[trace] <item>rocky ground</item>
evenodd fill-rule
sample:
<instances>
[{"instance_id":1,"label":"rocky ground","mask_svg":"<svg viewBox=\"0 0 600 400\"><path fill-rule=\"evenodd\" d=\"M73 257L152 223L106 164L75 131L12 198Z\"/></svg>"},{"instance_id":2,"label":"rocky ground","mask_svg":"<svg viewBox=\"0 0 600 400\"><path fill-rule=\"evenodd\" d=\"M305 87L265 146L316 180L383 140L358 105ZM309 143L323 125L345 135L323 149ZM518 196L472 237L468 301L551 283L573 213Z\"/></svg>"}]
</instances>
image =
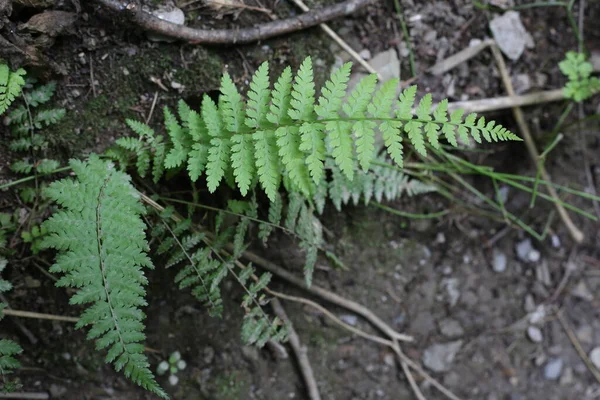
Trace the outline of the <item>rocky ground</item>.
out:
<instances>
[{"instance_id":1,"label":"rocky ground","mask_svg":"<svg viewBox=\"0 0 600 400\"><path fill-rule=\"evenodd\" d=\"M573 345L574 339L593 366L600 369L600 235L597 223L576 217L588 240L576 247L557 218L546 240L539 242L501 223L457 209L439 220L413 220L392 215L374 207L349 207L338 213L331 208L323 220L330 248L344 263L348 271L335 270L325 259L319 261L314 283L368 306L397 330L415 336L416 343L404 346L404 351L462 399L509 400L590 400L600 398L600 384ZM122 20L105 18L93 8L83 5L83 13L70 35L59 39L52 49L52 57L70 70L68 76L60 79L57 103L68 109L67 118L50 132L64 157L105 147L124 132L124 117L146 117L157 92L160 106L174 103L179 96L196 105L202 93L215 93L221 73L227 69L239 84L247 82L254 69L264 60L297 66L307 54L314 57L317 77L322 82L333 66L349 59L347 55L317 28L253 45L222 48L149 41L142 32L123 30ZM494 35L505 53L516 92L524 93L561 87L565 81L557 66L565 52L578 46L563 7L535 7L512 12L477 8L472 1L400 1L413 46L420 93L433 92L435 99L466 100L493 97L505 94L489 51L437 77L425 72L438 61ZM159 268L149 275L148 346L159 351L149 355L154 366L174 351L179 351L187 364L175 386L160 378L175 399L307 399L302 379L291 355L274 348L257 349L243 346L239 337L241 292L229 285L223 320L214 320L188 295L164 284L173 280L173 271ZM20 375L26 391L49 392L53 399L139 399L152 398L107 367L83 334L66 323L2 320L1 332L17 339L26 348ZM310 308L284 304L308 352L323 399L415 399L390 350L350 334ZM386 78L410 79L409 46L398 25L392 2L380 2L349 18L331 23L335 30ZM8 298L14 308L68 315L67 294L25 260L10 275L15 288ZM572 130L546 164L556 182L584 187L580 144ZM510 173L535 174L522 145L510 145L471 159ZM507 208L541 231L552 207L539 201L536 208L528 212L530 196L501 186ZM273 239L267 248L255 247L264 257L298 273L302 267L298 246L283 235ZM525 109L527 120L541 146L556 123L563 105L551 104ZM585 16L585 44L592 52L600 50L599 3L589 2ZM452 207L436 194L390 204L395 208L420 213ZM600 140L597 126L590 126L583 149L596 173L600 167ZM189 23L219 26L234 23L232 14L214 22L204 10L185 13ZM374 332L364 320L333 306L331 310L348 324ZM428 400L446 398L418 375L418 384ZM509 111L490 115L512 129L517 129ZM491 183L473 176L471 182L492 197ZM275 281L274 289L305 296L304 292ZM238 22L249 24L261 19L244 10ZM586 116L598 113L597 98L585 104ZM572 197L565 199L593 213L591 203ZM272 0L265 5L282 13L293 8L287 3L278 8ZM504 7L513 3L509 0L489 0L483 4ZM3 208L16 207L6 193L1 198Z\"/></svg>"}]
</instances>

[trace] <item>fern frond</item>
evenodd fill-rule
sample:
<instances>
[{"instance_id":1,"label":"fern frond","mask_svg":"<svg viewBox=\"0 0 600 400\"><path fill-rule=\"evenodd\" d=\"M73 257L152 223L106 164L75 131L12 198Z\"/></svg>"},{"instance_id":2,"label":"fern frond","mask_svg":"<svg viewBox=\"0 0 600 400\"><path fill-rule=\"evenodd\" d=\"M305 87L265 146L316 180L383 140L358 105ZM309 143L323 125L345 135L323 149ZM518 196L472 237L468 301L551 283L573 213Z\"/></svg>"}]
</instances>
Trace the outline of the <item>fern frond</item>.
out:
<instances>
[{"instance_id":1,"label":"fern frond","mask_svg":"<svg viewBox=\"0 0 600 400\"><path fill-rule=\"evenodd\" d=\"M233 173L237 184L241 194L245 196L250 188L255 172L254 148L251 135L245 134L239 134L232 136L231 141L233 143L231 147L231 165L233 169Z\"/></svg>"},{"instance_id":2,"label":"fern frond","mask_svg":"<svg viewBox=\"0 0 600 400\"><path fill-rule=\"evenodd\" d=\"M309 55L302 63L297 74L292 88L290 104L291 108L288 112L288 115L294 120L309 121L314 119L313 113L314 103L315 89L312 64L312 60Z\"/></svg>"},{"instance_id":3,"label":"fern frond","mask_svg":"<svg viewBox=\"0 0 600 400\"><path fill-rule=\"evenodd\" d=\"M56 86L56 82L52 81L45 85L37 86L32 89L27 91L24 96L29 106L35 108L42 104L48 102L53 96L55 92Z\"/></svg>"},{"instance_id":4,"label":"fern frond","mask_svg":"<svg viewBox=\"0 0 600 400\"><path fill-rule=\"evenodd\" d=\"M282 322L277 318L270 322L260 307L253 307L244 317L241 336L244 343L256 345L258 347L262 347L270 340L277 341L275 342L285 341L288 335L288 330Z\"/></svg>"},{"instance_id":5,"label":"fern frond","mask_svg":"<svg viewBox=\"0 0 600 400\"><path fill-rule=\"evenodd\" d=\"M66 110L61 108L62 109L51 109L39 111L35 114L33 118L33 123L36 129L41 129L45 126L47 127L53 125L59 122L66 114Z\"/></svg>"},{"instance_id":6,"label":"fern frond","mask_svg":"<svg viewBox=\"0 0 600 400\"><path fill-rule=\"evenodd\" d=\"M283 204L281 197L278 193L274 200L270 200L268 215L268 222L271 224L261 223L259 226L258 236L265 244L273 229L273 225L279 225L281 221Z\"/></svg>"},{"instance_id":7,"label":"fern frond","mask_svg":"<svg viewBox=\"0 0 600 400\"><path fill-rule=\"evenodd\" d=\"M188 153L191 148L192 143L187 132L182 128L177 119L171 112L168 107L164 107L165 126L173 146L166 156L164 163L165 168L170 169L178 167L187 161ZM180 100L180 108L182 108L184 103Z\"/></svg>"},{"instance_id":8,"label":"fern frond","mask_svg":"<svg viewBox=\"0 0 600 400\"><path fill-rule=\"evenodd\" d=\"M268 122L278 125L288 122L289 118L288 113L291 99L292 83L293 78L291 69L288 65L284 70L278 79L274 86L274 89L272 95L272 102L270 106L270 111L267 115Z\"/></svg>"},{"instance_id":9,"label":"fern frond","mask_svg":"<svg viewBox=\"0 0 600 400\"><path fill-rule=\"evenodd\" d=\"M270 130L258 131L253 134L255 153L254 153L257 171L258 175L258 179L266 194L271 201L274 201L278 195L278 190L281 180L281 165L278 153L277 138L274 131Z\"/></svg>"},{"instance_id":10,"label":"fern frond","mask_svg":"<svg viewBox=\"0 0 600 400\"><path fill-rule=\"evenodd\" d=\"M61 165L58 161L50 159L44 159L40 161L39 161L36 167L37 172L41 174L46 174L50 173L55 170Z\"/></svg>"},{"instance_id":11,"label":"fern frond","mask_svg":"<svg viewBox=\"0 0 600 400\"><path fill-rule=\"evenodd\" d=\"M96 339L97 349L109 349L105 361L113 364L117 371L123 370L125 375L137 384L163 398L168 397L154 379L144 352L144 314L140 308L146 305L144 286L147 282L142 267L154 268L147 255L148 245L145 239L145 225L140 216L144 210L137 193L130 183L127 175L115 170L114 166L92 155L87 162L73 160L70 164L76 176L76 180L66 179L54 182L46 189L46 195L63 208L42 224L49 234L43 239L42 246L46 248L55 248L60 253L50 271L63 274L56 285L72 287L79 290L71 298L71 304L86 304L90 306L81 314L77 327L90 326L88 339Z\"/></svg>"},{"instance_id":12,"label":"fern frond","mask_svg":"<svg viewBox=\"0 0 600 400\"><path fill-rule=\"evenodd\" d=\"M208 188L211 193L215 191L223 178L228 167L228 164L230 157L231 148L229 140L224 138L213 138L210 142L211 146L208 152L206 171Z\"/></svg>"},{"instance_id":13,"label":"fern frond","mask_svg":"<svg viewBox=\"0 0 600 400\"><path fill-rule=\"evenodd\" d=\"M14 356L22 353L23 349L14 341L6 339L2 339L0 342L0 392L9 392L13 391L18 387L15 383L8 379L8 375L12 373L17 369L21 367L20 363ZM12 284L4 279L0 278L0 294L12 289ZM7 264L7 260L3 257L0 256L0 273L4 270ZM4 318L3 310L7 305L4 303L0 303L0 320Z\"/></svg>"},{"instance_id":14,"label":"fern frond","mask_svg":"<svg viewBox=\"0 0 600 400\"><path fill-rule=\"evenodd\" d=\"M27 74L24 69L18 69L17 71L11 72L7 64L0 64L0 115L4 113L13 102L21 93L22 88L25 84L24 76Z\"/></svg>"},{"instance_id":15,"label":"fern frond","mask_svg":"<svg viewBox=\"0 0 600 400\"><path fill-rule=\"evenodd\" d=\"M224 121L227 128L230 132L237 133L242 133L244 129L245 111L241 96L236 87L229 74L226 72L223 76L221 82L221 98L223 103L218 106L222 112Z\"/></svg>"},{"instance_id":16,"label":"fern frond","mask_svg":"<svg viewBox=\"0 0 600 400\"><path fill-rule=\"evenodd\" d=\"M250 89L247 94L248 97L245 123L248 127L257 129L262 128L266 128L268 123L267 117L269 110L269 105L271 100L268 62L263 62L255 73L250 84Z\"/></svg>"}]
</instances>

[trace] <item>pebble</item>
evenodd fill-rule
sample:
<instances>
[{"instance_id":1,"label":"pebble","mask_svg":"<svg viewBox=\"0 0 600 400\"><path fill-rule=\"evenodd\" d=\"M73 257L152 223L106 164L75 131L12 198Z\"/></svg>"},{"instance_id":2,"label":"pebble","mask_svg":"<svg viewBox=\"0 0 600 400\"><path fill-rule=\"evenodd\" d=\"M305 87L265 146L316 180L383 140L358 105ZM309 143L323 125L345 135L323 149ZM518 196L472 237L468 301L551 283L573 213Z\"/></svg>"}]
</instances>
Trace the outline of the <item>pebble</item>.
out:
<instances>
[{"instance_id":1,"label":"pebble","mask_svg":"<svg viewBox=\"0 0 600 400\"><path fill-rule=\"evenodd\" d=\"M370 60L372 56L370 50L368 49L363 49L358 53L361 58L365 60Z\"/></svg>"},{"instance_id":2,"label":"pebble","mask_svg":"<svg viewBox=\"0 0 600 400\"><path fill-rule=\"evenodd\" d=\"M444 286L446 290L450 306L452 307L456 305L460 297L461 293L459 289L459 280L456 278L446 278L442 280L442 286Z\"/></svg>"},{"instance_id":3,"label":"pebble","mask_svg":"<svg viewBox=\"0 0 600 400\"><path fill-rule=\"evenodd\" d=\"M493 252L493 258L492 267L494 272L499 273L505 272L507 267L507 256L502 252L500 250L494 249Z\"/></svg>"},{"instance_id":4,"label":"pebble","mask_svg":"<svg viewBox=\"0 0 600 400\"><path fill-rule=\"evenodd\" d=\"M561 375L563 367L563 360L559 358L554 358L547 363L544 368L544 378L547 380L557 380Z\"/></svg>"},{"instance_id":5,"label":"pebble","mask_svg":"<svg viewBox=\"0 0 600 400\"><path fill-rule=\"evenodd\" d=\"M373 67L382 77L382 81L386 81L393 78L399 78L400 74L400 62L397 55L396 50L392 48L390 50L374 55L370 63Z\"/></svg>"},{"instance_id":6,"label":"pebble","mask_svg":"<svg viewBox=\"0 0 600 400\"><path fill-rule=\"evenodd\" d=\"M535 301L532 295L531 294L527 294L525 298L524 304L524 308L525 312L530 313L535 311L536 307Z\"/></svg>"},{"instance_id":7,"label":"pebble","mask_svg":"<svg viewBox=\"0 0 600 400\"><path fill-rule=\"evenodd\" d=\"M527 329L527 335L530 340L535 343L539 343L543 341L543 336L541 331L538 327L534 326L529 326Z\"/></svg>"},{"instance_id":8,"label":"pebble","mask_svg":"<svg viewBox=\"0 0 600 400\"><path fill-rule=\"evenodd\" d=\"M426 349L423 356L423 364L429 369L435 372L443 372L449 370L458 352L463 344L463 340L459 340L443 344L434 344Z\"/></svg>"},{"instance_id":9,"label":"pebble","mask_svg":"<svg viewBox=\"0 0 600 400\"><path fill-rule=\"evenodd\" d=\"M572 289L571 290L571 294L576 297L586 301L590 301L590 302L594 300L594 296L584 281L582 280Z\"/></svg>"},{"instance_id":10,"label":"pebble","mask_svg":"<svg viewBox=\"0 0 600 400\"><path fill-rule=\"evenodd\" d=\"M560 248L561 244L561 242L559 236L555 235L552 235L551 238L551 243L554 248Z\"/></svg>"},{"instance_id":11,"label":"pebble","mask_svg":"<svg viewBox=\"0 0 600 400\"><path fill-rule=\"evenodd\" d=\"M58 398L62 397L67 393L67 389L66 387L55 384L51 384L49 389L50 395L51 393L52 398Z\"/></svg>"},{"instance_id":12,"label":"pebble","mask_svg":"<svg viewBox=\"0 0 600 400\"><path fill-rule=\"evenodd\" d=\"M596 347L590 352L589 356L590 360L594 365L597 369L600 369L600 346L598 347Z\"/></svg>"},{"instance_id":13,"label":"pebble","mask_svg":"<svg viewBox=\"0 0 600 400\"><path fill-rule=\"evenodd\" d=\"M573 383L574 379L573 369L569 367L567 367L562 374L559 382L561 386L567 386Z\"/></svg>"},{"instance_id":14,"label":"pebble","mask_svg":"<svg viewBox=\"0 0 600 400\"><path fill-rule=\"evenodd\" d=\"M356 325L358 320L356 315L343 315L339 317L341 320L349 325L354 326Z\"/></svg>"},{"instance_id":15,"label":"pebble","mask_svg":"<svg viewBox=\"0 0 600 400\"><path fill-rule=\"evenodd\" d=\"M152 14L162 20L178 25L183 25L185 21L185 15L182 10L176 7L172 7L174 8L168 9L164 8L153 11ZM174 42L175 39L161 35L156 34L148 33L148 37L151 41L160 42Z\"/></svg>"},{"instance_id":16,"label":"pebble","mask_svg":"<svg viewBox=\"0 0 600 400\"><path fill-rule=\"evenodd\" d=\"M528 238L516 244L515 249L518 257L521 261L528 262L537 262L541 257L540 252L533 247L530 239Z\"/></svg>"},{"instance_id":17,"label":"pebble","mask_svg":"<svg viewBox=\"0 0 600 400\"><path fill-rule=\"evenodd\" d=\"M440 331L444 336L449 337L455 337L464 335L464 330L458 321L450 318L446 318L439 322Z\"/></svg>"},{"instance_id":18,"label":"pebble","mask_svg":"<svg viewBox=\"0 0 600 400\"><path fill-rule=\"evenodd\" d=\"M500 16L495 17L489 24L490 29L499 47L506 56L514 61L520 58L528 43L532 41L530 34L526 31L521 21L519 12L513 11L509 11Z\"/></svg>"}]
</instances>

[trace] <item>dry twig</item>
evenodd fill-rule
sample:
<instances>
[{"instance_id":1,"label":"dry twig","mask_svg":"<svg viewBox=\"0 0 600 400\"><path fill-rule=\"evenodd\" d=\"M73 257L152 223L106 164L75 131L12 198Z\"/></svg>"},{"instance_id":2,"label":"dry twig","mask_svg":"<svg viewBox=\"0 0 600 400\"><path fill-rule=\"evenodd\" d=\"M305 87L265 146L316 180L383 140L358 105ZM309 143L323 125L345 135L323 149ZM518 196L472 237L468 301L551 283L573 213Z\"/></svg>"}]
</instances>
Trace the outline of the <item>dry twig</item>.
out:
<instances>
[{"instance_id":1,"label":"dry twig","mask_svg":"<svg viewBox=\"0 0 600 400\"><path fill-rule=\"evenodd\" d=\"M302 374L306 385L310 400L321 400L321 398L311 365L307 355L307 348L301 344L298 336L292 324L283 307L278 299L272 299L271 305L276 315L287 325L289 342L295 354Z\"/></svg>"},{"instance_id":2,"label":"dry twig","mask_svg":"<svg viewBox=\"0 0 600 400\"><path fill-rule=\"evenodd\" d=\"M315 26L335 18L346 16L371 3L374 0L347 0L338 4L309 12L290 18L274 21L253 27L237 29L207 30L193 28L168 22L142 10L142 8L138 3L124 0L94 0L108 9L121 13L127 14L130 20L142 28L162 35L195 43L216 44L232 44L253 42Z\"/></svg>"},{"instance_id":3,"label":"dry twig","mask_svg":"<svg viewBox=\"0 0 600 400\"><path fill-rule=\"evenodd\" d=\"M593 364L585 352L579 341L570 326L563 314L561 310L558 310L556 314L559 321L576 351L585 364L589 370L594 376L596 380L600 383L600 372Z\"/></svg>"}]
</instances>

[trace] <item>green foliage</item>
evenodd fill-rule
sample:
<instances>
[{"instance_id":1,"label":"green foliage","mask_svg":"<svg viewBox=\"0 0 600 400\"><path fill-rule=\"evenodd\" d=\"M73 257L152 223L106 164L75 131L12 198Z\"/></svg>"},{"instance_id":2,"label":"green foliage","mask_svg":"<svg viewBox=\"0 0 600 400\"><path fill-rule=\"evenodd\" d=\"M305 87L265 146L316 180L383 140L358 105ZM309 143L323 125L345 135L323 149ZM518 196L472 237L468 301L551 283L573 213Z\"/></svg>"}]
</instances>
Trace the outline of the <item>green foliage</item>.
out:
<instances>
[{"instance_id":1,"label":"green foliage","mask_svg":"<svg viewBox=\"0 0 600 400\"><path fill-rule=\"evenodd\" d=\"M403 138L421 155L427 155L427 146L440 149L440 140L445 139L453 146L458 146L457 135L468 141L470 136L477 142L496 142L500 140L520 140L517 136L501 126L472 114L463 120L461 111L448 114L446 100L433 111L431 94L425 95L418 103L415 116L411 113L416 101L416 86L406 88L396 100L397 80L388 81L376 92L377 80L375 75L367 76L348 94L347 87L351 66L350 62L333 72L317 101L311 58L305 59L295 77L289 68L285 69L270 91L268 64L261 65L252 79L246 104L229 75L225 74L221 82L221 97L218 104L205 94L200 112L196 112L182 102L179 108L187 111L179 113L181 126L171 113L165 113L165 122L173 147L172 158L167 157L165 168L177 168L187 160L190 177L195 181L204 173L209 191L214 192L225 178L233 176L227 183L236 186L245 197L257 183L261 186L271 201L275 201L278 189L283 179L289 180L291 190L301 192L307 198L312 196L327 177L325 164L327 158L332 158L336 167L352 182L355 175L357 159L361 170L367 172L376 154L376 133L381 133L385 148L394 162L401 166L403 162Z\"/></svg>"},{"instance_id":2,"label":"green foliage","mask_svg":"<svg viewBox=\"0 0 600 400\"><path fill-rule=\"evenodd\" d=\"M21 233L21 237L24 243L30 244L32 253L37 255L42 249L42 244L43 240L47 233L47 230L45 226L36 226L38 225L32 227L30 231L24 231Z\"/></svg>"},{"instance_id":3,"label":"green foliage","mask_svg":"<svg viewBox=\"0 0 600 400\"><path fill-rule=\"evenodd\" d=\"M49 272L64 274L56 285L74 288L78 290L70 299L71 304L89 305L80 317L77 327L89 326L88 339L95 339L97 349L109 349L105 361L113 364L117 371L122 370L132 381L163 398L168 397L156 382L150 370L142 342L145 338L143 321L145 316L141 309L146 303L144 286L147 282L142 268L153 268L152 262L147 255L148 245L145 238L145 225L141 218L144 209L127 175L117 171L111 163L106 163L93 154L87 162L73 160L70 164L77 179L65 179L54 182L46 189L46 195L60 205L61 209L42 224L48 233L42 243L43 248L55 248L59 253Z\"/></svg>"},{"instance_id":4,"label":"green foliage","mask_svg":"<svg viewBox=\"0 0 600 400\"><path fill-rule=\"evenodd\" d=\"M65 115L65 109L39 109L40 106L50 101L54 94L56 85L53 81L45 85L32 87L29 83L23 91L23 100L10 112L5 120L11 130L12 138L9 142L9 147L12 152L22 153L17 160L12 162L11 169L18 174L49 174L60 166L59 162L48 157L49 149L49 144L45 137L38 132L60 121ZM39 189L45 187L43 183L35 187L22 187L19 194L23 203L34 203L39 193Z\"/></svg>"},{"instance_id":5,"label":"green foliage","mask_svg":"<svg viewBox=\"0 0 600 400\"><path fill-rule=\"evenodd\" d=\"M10 380L8 376L15 370L21 367L20 363L14 356L23 352L22 348L14 341L7 339L0 339L0 376L1 380L0 385L0 392L4 393L16 390L19 386L14 381ZM0 277L0 294L12 289L11 283L5 280ZM0 273L2 273L7 264L7 260L0 255ZM7 305L4 303L0 303L0 320L4 317L3 310Z\"/></svg>"},{"instance_id":6,"label":"green foliage","mask_svg":"<svg viewBox=\"0 0 600 400\"><path fill-rule=\"evenodd\" d=\"M565 97L569 98L577 102L579 102L587 99L600 90L600 79L591 76L593 69L591 63L586 58L585 54L571 51L566 54L566 58L558 64L561 71L569 80L564 89Z\"/></svg>"},{"instance_id":7,"label":"green foliage","mask_svg":"<svg viewBox=\"0 0 600 400\"><path fill-rule=\"evenodd\" d=\"M13 72L6 64L0 64L0 115L5 113L8 108L21 93L22 88L25 84L24 76L26 75L25 70L19 69Z\"/></svg>"}]
</instances>

